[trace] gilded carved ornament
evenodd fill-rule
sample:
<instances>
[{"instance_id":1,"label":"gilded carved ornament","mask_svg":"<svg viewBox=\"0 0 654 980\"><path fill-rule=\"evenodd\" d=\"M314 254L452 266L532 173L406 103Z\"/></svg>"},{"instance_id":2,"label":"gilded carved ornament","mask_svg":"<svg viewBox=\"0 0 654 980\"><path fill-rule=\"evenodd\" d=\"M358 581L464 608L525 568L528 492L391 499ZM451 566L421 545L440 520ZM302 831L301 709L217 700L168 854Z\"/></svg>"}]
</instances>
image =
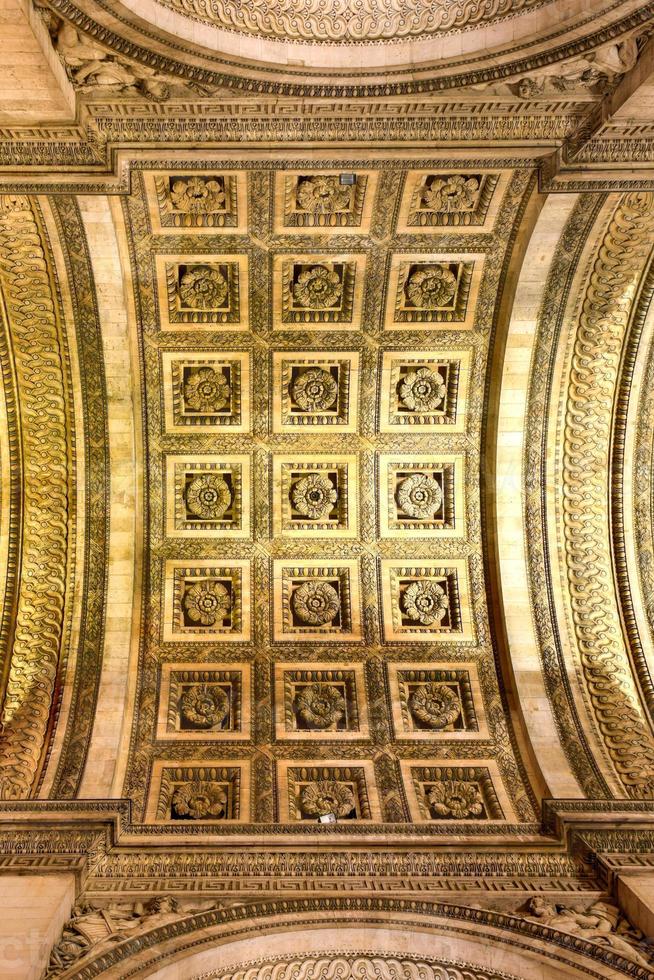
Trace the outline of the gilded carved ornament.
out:
<instances>
[{"instance_id":1,"label":"gilded carved ornament","mask_svg":"<svg viewBox=\"0 0 654 980\"><path fill-rule=\"evenodd\" d=\"M606 508L608 461L611 435L613 396L620 366L622 348L642 272L650 258L654 228L654 194L642 192L625 195L616 208L597 251L585 292L574 339L565 422L563 465L563 517L567 570L575 638L584 679L602 739L628 795L638 798L654 798L654 735L639 699L615 597L611 570L613 561Z\"/></svg>"},{"instance_id":2,"label":"gilded carved ornament","mask_svg":"<svg viewBox=\"0 0 654 980\"><path fill-rule=\"evenodd\" d=\"M28 797L36 776L46 736L63 638L68 569L69 528L74 525L70 509L70 440L62 335L41 221L28 196L0 196L0 282L7 320L7 334L15 365L21 417L24 468L21 563L21 574L7 681L1 715L0 768L0 799L19 799Z\"/></svg>"}]
</instances>

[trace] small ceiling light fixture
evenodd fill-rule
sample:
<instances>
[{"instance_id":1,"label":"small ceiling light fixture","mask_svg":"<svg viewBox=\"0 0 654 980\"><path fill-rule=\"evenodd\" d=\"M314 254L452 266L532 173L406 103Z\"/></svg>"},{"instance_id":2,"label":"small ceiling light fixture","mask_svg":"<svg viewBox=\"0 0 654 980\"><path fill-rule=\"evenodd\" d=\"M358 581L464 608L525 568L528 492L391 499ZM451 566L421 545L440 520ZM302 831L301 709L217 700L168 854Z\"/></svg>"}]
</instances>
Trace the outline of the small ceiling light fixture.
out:
<instances>
[{"instance_id":1,"label":"small ceiling light fixture","mask_svg":"<svg viewBox=\"0 0 654 980\"><path fill-rule=\"evenodd\" d=\"M352 173L341 173L339 176L339 181L341 185L354 185L356 182L356 175Z\"/></svg>"},{"instance_id":2,"label":"small ceiling light fixture","mask_svg":"<svg viewBox=\"0 0 654 980\"><path fill-rule=\"evenodd\" d=\"M323 814L319 816L317 822L323 824L330 824L337 823L337 816L333 813L329 813L327 814Z\"/></svg>"}]
</instances>

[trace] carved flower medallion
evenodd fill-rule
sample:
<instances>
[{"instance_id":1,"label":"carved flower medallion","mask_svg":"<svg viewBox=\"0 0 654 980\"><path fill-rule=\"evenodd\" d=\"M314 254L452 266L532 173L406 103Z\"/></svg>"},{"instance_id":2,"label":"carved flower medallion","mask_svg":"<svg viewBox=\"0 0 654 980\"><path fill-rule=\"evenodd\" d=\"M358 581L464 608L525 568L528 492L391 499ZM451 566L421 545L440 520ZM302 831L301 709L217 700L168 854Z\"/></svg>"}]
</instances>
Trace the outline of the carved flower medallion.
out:
<instances>
[{"instance_id":1,"label":"carved flower medallion","mask_svg":"<svg viewBox=\"0 0 654 980\"><path fill-rule=\"evenodd\" d=\"M429 791L427 799L436 816L442 818L457 819L472 818L482 816L484 812L483 800L476 784L458 780L446 780L434 785Z\"/></svg>"},{"instance_id":2,"label":"carved flower medallion","mask_svg":"<svg viewBox=\"0 0 654 980\"><path fill-rule=\"evenodd\" d=\"M223 307L228 294L228 284L226 278L218 269L207 266L200 265L189 268L182 275L179 286L179 294L182 304L187 308L207 310Z\"/></svg>"},{"instance_id":3,"label":"carved flower medallion","mask_svg":"<svg viewBox=\"0 0 654 980\"><path fill-rule=\"evenodd\" d=\"M294 698L294 705L297 716L311 728L325 729L334 726L344 717L346 706L345 700L334 685L315 683L300 689Z\"/></svg>"},{"instance_id":4,"label":"carved flower medallion","mask_svg":"<svg viewBox=\"0 0 654 980\"><path fill-rule=\"evenodd\" d=\"M304 307L316 309L326 309L332 307L341 299L343 288L341 278L338 273L322 265L316 265L309 269L301 272L293 286L293 297L294 301Z\"/></svg>"},{"instance_id":5,"label":"carved flower medallion","mask_svg":"<svg viewBox=\"0 0 654 980\"><path fill-rule=\"evenodd\" d=\"M224 209L226 196L220 183L214 179L197 176L186 178L179 178L172 183L170 194L171 203L176 210L192 214L200 214L211 213Z\"/></svg>"},{"instance_id":6,"label":"carved flower medallion","mask_svg":"<svg viewBox=\"0 0 654 980\"><path fill-rule=\"evenodd\" d=\"M340 607L340 601L338 593L334 587L326 582L307 581L301 584L293 593L291 602L294 613L302 622L311 625L320 626L330 623L338 614Z\"/></svg>"},{"instance_id":7,"label":"carved flower medallion","mask_svg":"<svg viewBox=\"0 0 654 980\"><path fill-rule=\"evenodd\" d=\"M186 488L185 495L186 505L189 512L204 520L219 520L225 513L231 504L232 496L228 485L220 475L208 473L197 476Z\"/></svg>"},{"instance_id":8,"label":"carved flower medallion","mask_svg":"<svg viewBox=\"0 0 654 980\"><path fill-rule=\"evenodd\" d=\"M398 505L407 516L421 520L430 519L442 504L442 490L434 479L423 473L415 473L403 479L397 488L396 495Z\"/></svg>"},{"instance_id":9,"label":"carved flower medallion","mask_svg":"<svg viewBox=\"0 0 654 980\"><path fill-rule=\"evenodd\" d=\"M204 626L210 626L224 619L229 612L231 605L229 591L222 583L209 580L198 582L185 590L183 603L188 616L193 622L198 622Z\"/></svg>"},{"instance_id":10,"label":"carved flower medallion","mask_svg":"<svg viewBox=\"0 0 654 980\"><path fill-rule=\"evenodd\" d=\"M292 386L292 396L299 407L305 411L328 411L334 404L338 394L338 386L331 373L321 368L311 368L301 372L297 377Z\"/></svg>"},{"instance_id":11,"label":"carved flower medallion","mask_svg":"<svg viewBox=\"0 0 654 980\"><path fill-rule=\"evenodd\" d=\"M195 780L176 788L171 801L173 815L182 818L198 820L202 819L217 819L226 817L228 801L228 795L220 785L205 781Z\"/></svg>"},{"instance_id":12,"label":"carved flower medallion","mask_svg":"<svg viewBox=\"0 0 654 980\"><path fill-rule=\"evenodd\" d=\"M399 388L399 396L402 404L408 409L419 412L433 411L441 406L447 392L447 387L441 374L426 367L421 367L416 371L408 372Z\"/></svg>"},{"instance_id":13,"label":"carved flower medallion","mask_svg":"<svg viewBox=\"0 0 654 980\"><path fill-rule=\"evenodd\" d=\"M349 210L351 203L351 188L346 185L341 185L337 176L325 175L315 175L299 181L296 194L297 204L301 210L318 214L333 214Z\"/></svg>"},{"instance_id":14,"label":"carved flower medallion","mask_svg":"<svg viewBox=\"0 0 654 980\"><path fill-rule=\"evenodd\" d=\"M332 814L338 817L347 817L355 807L355 797L350 787L334 780L321 780L306 785L302 790L300 798L300 805L305 815L317 817Z\"/></svg>"},{"instance_id":15,"label":"carved flower medallion","mask_svg":"<svg viewBox=\"0 0 654 980\"><path fill-rule=\"evenodd\" d=\"M411 274L405 286L407 296L411 303L416 307L423 309L439 309L451 304L455 295L457 280L453 273L448 269L439 265L435 265L418 269Z\"/></svg>"},{"instance_id":16,"label":"carved flower medallion","mask_svg":"<svg viewBox=\"0 0 654 980\"><path fill-rule=\"evenodd\" d=\"M442 213L464 212L474 210L476 194L479 189L479 182L476 178L459 175L453 175L446 178L436 178L423 190L422 199L424 206L431 211Z\"/></svg>"},{"instance_id":17,"label":"carved flower medallion","mask_svg":"<svg viewBox=\"0 0 654 980\"><path fill-rule=\"evenodd\" d=\"M180 713L183 719L198 727L209 728L221 724L228 715L230 706L228 696L223 689L215 685L209 686L200 684L189 687L184 691L180 703Z\"/></svg>"},{"instance_id":18,"label":"carved flower medallion","mask_svg":"<svg viewBox=\"0 0 654 980\"><path fill-rule=\"evenodd\" d=\"M301 478L294 485L291 493L291 497L294 508L300 514L314 520L319 519L328 515L337 499L337 492L332 483L327 477L314 473Z\"/></svg>"},{"instance_id":19,"label":"carved flower medallion","mask_svg":"<svg viewBox=\"0 0 654 980\"><path fill-rule=\"evenodd\" d=\"M448 599L445 591L437 582L429 581L418 581L410 584L402 596L402 606L405 613L410 619L428 626L441 621L448 611Z\"/></svg>"},{"instance_id":20,"label":"carved flower medallion","mask_svg":"<svg viewBox=\"0 0 654 980\"><path fill-rule=\"evenodd\" d=\"M461 707L459 699L451 689L444 684L429 683L420 685L414 689L408 700L408 705L411 712L416 719L434 729L443 729L455 723L461 714Z\"/></svg>"},{"instance_id":21,"label":"carved flower medallion","mask_svg":"<svg viewBox=\"0 0 654 980\"><path fill-rule=\"evenodd\" d=\"M184 386L184 397L187 407L195 411L204 412L217 412L224 408L229 402L231 391L230 387L224 375L210 367L203 367L190 372Z\"/></svg>"}]
</instances>

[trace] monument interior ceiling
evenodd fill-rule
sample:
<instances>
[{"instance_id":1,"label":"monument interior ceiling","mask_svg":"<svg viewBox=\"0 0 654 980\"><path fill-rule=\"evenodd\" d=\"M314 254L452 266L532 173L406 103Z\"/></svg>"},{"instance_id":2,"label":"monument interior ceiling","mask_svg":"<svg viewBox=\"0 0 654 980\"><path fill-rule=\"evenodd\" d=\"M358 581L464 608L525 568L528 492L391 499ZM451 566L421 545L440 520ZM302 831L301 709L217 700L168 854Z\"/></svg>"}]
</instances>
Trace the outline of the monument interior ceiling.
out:
<instances>
[{"instance_id":1,"label":"monument interior ceiling","mask_svg":"<svg viewBox=\"0 0 654 980\"><path fill-rule=\"evenodd\" d=\"M630 0L451 0L1 0L0 107L0 868L7 913L0 927L0 978L301 978L468 980L654 976L654 4Z\"/></svg>"}]
</instances>

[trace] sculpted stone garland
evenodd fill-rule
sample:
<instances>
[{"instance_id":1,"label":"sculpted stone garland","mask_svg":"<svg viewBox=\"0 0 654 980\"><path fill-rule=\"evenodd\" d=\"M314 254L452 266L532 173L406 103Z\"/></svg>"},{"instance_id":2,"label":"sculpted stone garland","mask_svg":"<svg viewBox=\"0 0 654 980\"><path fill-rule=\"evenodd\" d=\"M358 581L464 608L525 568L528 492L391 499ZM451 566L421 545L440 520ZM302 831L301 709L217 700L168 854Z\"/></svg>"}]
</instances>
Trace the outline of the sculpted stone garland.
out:
<instances>
[{"instance_id":1,"label":"sculpted stone garland","mask_svg":"<svg viewBox=\"0 0 654 980\"><path fill-rule=\"evenodd\" d=\"M654 799L654 738L639 699L623 635L612 582L612 552L606 513L608 458L611 436L613 395L620 366L622 348L640 275L649 255L654 227L654 195L649 193L626 195L617 207L598 250L585 295L574 342L565 425L565 450L563 462L563 495L565 547L574 627L585 682L604 742L628 795Z\"/></svg>"},{"instance_id":2,"label":"sculpted stone garland","mask_svg":"<svg viewBox=\"0 0 654 980\"><path fill-rule=\"evenodd\" d=\"M5 302L17 376L22 426L24 469L21 577L9 674L2 716L3 737L0 752L0 797L7 799L28 797L37 770L46 735L61 648L64 618L64 597L66 593L70 486L70 452L61 336L41 226L28 197L1 196L0 201L0 284Z\"/></svg>"}]
</instances>

